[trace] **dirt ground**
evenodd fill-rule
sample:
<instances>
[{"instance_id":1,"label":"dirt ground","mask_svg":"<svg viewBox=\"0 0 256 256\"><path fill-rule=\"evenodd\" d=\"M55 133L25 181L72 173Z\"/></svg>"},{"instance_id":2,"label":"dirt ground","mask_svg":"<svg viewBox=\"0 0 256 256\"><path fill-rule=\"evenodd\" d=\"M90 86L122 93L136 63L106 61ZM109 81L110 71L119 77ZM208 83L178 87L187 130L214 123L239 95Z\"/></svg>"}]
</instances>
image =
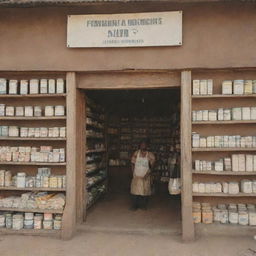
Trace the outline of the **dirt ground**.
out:
<instances>
[{"instance_id":1,"label":"dirt ground","mask_svg":"<svg viewBox=\"0 0 256 256\"><path fill-rule=\"evenodd\" d=\"M88 232L90 233L83 232L76 235L74 239L70 241L62 241L54 238L10 236L1 236L0 239L1 256L76 256L80 255L97 256L170 256L174 255L177 256L251 256L256 255L251 251L256 249L256 243L252 237L245 238L213 237L204 237L197 240L195 242L186 244L181 242L179 236L155 235L138 235L110 233Z\"/></svg>"},{"instance_id":2,"label":"dirt ground","mask_svg":"<svg viewBox=\"0 0 256 256\"><path fill-rule=\"evenodd\" d=\"M241 228L237 235L232 230L229 236L222 236L222 230L223 226L217 228L220 235L200 235L194 242L184 243L181 241L180 220L180 203L179 198L170 198L167 200L164 198L152 198L149 207L147 211L140 210L133 212L129 210L129 197L110 195L102 200L94 207L89 211L86 223L78 226L78 230L76 235L71 241L63 241L56 238L20 236L0 236L0 256L78 256L82 255L95 256L256 256L256 242L253 238L252 234L248 236L242 235ZM238 229L234 226L234 230Z\"/></svg>"}]
</instances>

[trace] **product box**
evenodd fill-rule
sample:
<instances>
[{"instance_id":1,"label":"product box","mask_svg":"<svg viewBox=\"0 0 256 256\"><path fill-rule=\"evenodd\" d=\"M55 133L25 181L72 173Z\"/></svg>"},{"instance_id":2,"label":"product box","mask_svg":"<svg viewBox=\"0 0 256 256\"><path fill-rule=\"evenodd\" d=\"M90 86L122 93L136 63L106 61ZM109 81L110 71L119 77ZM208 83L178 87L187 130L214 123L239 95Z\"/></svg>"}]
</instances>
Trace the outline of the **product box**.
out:
<instances>
[{"instance_id":1,"label":"product box","mask_svg":"<svg viewBox=\"0 0 256 256\"><path fill-rule=\"evenodd\" d=\"M207 110L203 110L202 113L202 120L204 121L208 121L209 119L209 111Z\"/></svg>"},{"instance_id":2,"label":"product box","mask_svg":"<svg viewBox=\"0 0 256 256\"><path fill-rule=\"evenodd\" d=\"M59 77L56 81L56 93L60 94L65 93L65 84L64 79L60 78Z\"/></svg>"},{"instance_id":3,"label":"product box","mask_svg":"<svg viewBox=\"0 0 256 256\"><path fill-rule=\"evenodd\" d=\"M200 137L200 142L199 143L200 147L205 148L206 146L206 137Z\"/></svg>"},{"instance_id":4,"label":"product box","mask_svg":"<svg viewBox=\"0 0 256 256\"><path fill-rule=\"evenodd\" d=\"M196 133L192 133L192 147L194 148L198 148L200 145L200 135Z\"/></svg>"},{"instance_id":5,"label":"product box","mask_svg":"<svg viewBox=\"0 0 256 256\"><path fill-rule=\"evenodd\" d=\"M18 94L18 80L9 80L9 94L14 95Z\"/></svg>"},{"instance_id":6,"label":"product box","mask_svg":"<svg viewBox=\"0 0 256 256\"><path fill-rule=\"evenodd\" d=\"M250 120L251 116L251 108L249 107L242 107L242 120Z\"/></svg>"},{"instance_id":7,"label":"product box","mask_svg":"<svg viewBox=\"0 0 256 256\"><path fill-rule=\"evenodd\" d=\"M37 79L32 79L30 80L29 89L29 93L32 94L39 94L39 80Z\"/></svg>"},{"instance_id":8,"label":"product box","mask_svg":"<svg viewBox=\"0 0 256 256\"><path fill-rule=\"evenodd\" d=\"M223 114L223 115L224 118L222 118L226 121L231 120L231 110L229 109L224 109Z\"/></svg>"},{"instance_id":9,"label":"product box","mask_svg":"<svg viewBox=\"0 0 256 256\"><path fill-rule=\"evenodd\" d=\"M33 107L31 106L25 106L24 108L24 112L26 117L33 117Z\"/></svg>"},{"instance_id":10,"label":"product box","mask_svg":"<svg viewBox=\"0 0 256 256\"><path fill-rule=\"evenodd\" d=\"M223 108L219 108L218 111L218 119L219 121L223 121L224 119L224 109Z\"/></svg>"},{"instance_id":11,"label":"product box","mask_svg":"<svg viewBox=\"0 0 256 256\"><path fill-rule=\"evenodd\" d=\"M47 79L40 79L40 94L47 94L48 92L48 83Z\"/></svg>"},{"instance_id":12,"label":"product box","mask_svg":"<svg viewBox=\"0 0 256 256\"><path fill-rule=\"evenodd\" d=\"M207 93L208 95L212 95L213 93L213 80L212 79L208 79L207 82Z\"/></svg>"},{"instance_id":13,"label":"product box","mask_svg":"<svg viewBox=\"0 0 256 256\"><path fill-rule=\"evenodd\" d=\"M193 80L193 89L192 94L195 95L200 95L200 80Z\"/></svg>"},{"instance_id":14,"label":"product box","mask_svg":"<svg viewBox=\"0 0 256 256\"><path fill-rule=\"evenodd\" d=\"M232 162L232 171L237 172L239 171L239 155L238 154L234 154L231 156Z\"/></svg>"},{"instance_id":15,"label":"product box","mask_svg":"<svg viewBox=\"0 0 256 256\"><path fill-rule=\"evenodd\" d=\"M227 95L231 95L233 91L232 90L232 81L228 80L224 81L222 83L222 94Z\"/></svg>"},{"instance_id":16,"label":"product box","mask_svg":"<svg viewBox=\"0 0 256 256\"><path fill-rule=\"evenodd\" d=\"M232 108L232 120L242 120L242 109L238 107L234 108Z\"/></svg>"},{"instance_id":17,"label":"product box","mask_svg":"<svg viewBox=\"0 0 256 256\"><path fill-rule=\"evenodd\" d=\"M246 161L246 171L248 172L252 172L253 170L253 155L245 155Z\"/></svg>"},{"instance_id":18,"label":"product box","mask_svg":"<svg viewBox=\"0 0 256 256\"><path fill-rule=\"evenodd\" d=\"M6 106L6 116L15 116L15 110L14 106Z\"/></svg>"},{"instance_id":19,"label":"product box","mask_svg":"<svg viewBox=\"0 0 256 256\"><path fill-rule=\"evenodd\" d=\"M21 95L25 95L28 94L29 90L28 91L29 87L28 84L28 80L21 80L20 83L20 93Z\"/></svg>"},{"instance_id":20,"label":"product box","mask_svg":"<svg viewBox=\"0 0 256 256\"><path fill-rule=\"evenodd\" d=\"M235 96L236 95L240 95L244 94L244 80L234 80L234 88L233 88Z\"/></svg>"},{"instance_id":21,"label":"product box","mask_svg":"<svg viewBox=\"0 0 256 256\"><path fill-rule=\"evenodd\" d=\"M198 121L202 121L203 119L203 111L202 110L198 110L197 112L196 110L196 120Z\"/></svg>"},{"instance_id":22,"label":"product box","mask_svg":"<svg viewBox=\"0 0 256 256\"><path fill-rule=\"evenodd\" d=\"M252 120L256 120L256 107L251 107L250 115L251 113L250 118Z\"/></svg>"},{"instance_id":23,"label":"product box","mask_svg":"<svg viewBox=\"0 0 256 256\"><path fill-rule=\"evenodd\" d=\"M253 81L251 80L245 80L244 83L244 94L252 94L253 92Z\"/></svg>"},{"instance_id":24,"label":"product box","mask_svg":"<svg viewBox=\"0 0 256 256\"><path fill-rule=\"evenodd\" d=\"M0 116L5 116L5 106L6 108L5 104L0 104Z\"/></svg>"},{"instance_id":25,"label":"product box","mask_svg":"<svg viewBox=\"0 0 256 256\"><path fill-rule=\"evenodd\" d=\"M24 116L24 107L22 106L17 106L15 109L15 115L18 117Z\"/></svg>"},{"instance_id":26,"label":"product box","mask_svg":"<svg viewBox=\"0 0 256 256\"><path fill-rule=\"evenodd\" d=\"M48 82L48 93L51 94L55 94L56 92L56 86L55 79L49 79Z\"/></svg>"},{"instance_id":27,"label":"product box","mask_svg":"<svg viewBox=\"0 0 256 256\"><path fill-rule=\"evenodd\" d=\"M203 95L207 95L208 91L207 93L207 80L200 80L200 94Z\"/></svg>"},{"instance_id":28,"label":"product box","mask_svg":"<svg viewBox=\"0 0 256 256\"><path fill-rule=\"evenodd\" d=\"M3 78L0 78L0 94L7 94L7 80Z\"/></svg>"},{"instance_id":29,"label":"product box","mask_svg":"<svg viewBox=\"0 0 256 256\"><path fill-rule=\"evenodd\" d=\"M208 114L209 120L210 121L216 121L217 119L217 110L209 110Z\"/></svg>"},{"instance_id":30,"label":"product box","mask_svg":"<svg viewBox=\"0 0 256 256\"><path fill-rule=\"evenodd\" d=\"M238 168L240 172L245 172L246 168L246 166L245 155L243 154L238 154L239 161L238 159L239 168Z\"/></svg>"}]
</instances>

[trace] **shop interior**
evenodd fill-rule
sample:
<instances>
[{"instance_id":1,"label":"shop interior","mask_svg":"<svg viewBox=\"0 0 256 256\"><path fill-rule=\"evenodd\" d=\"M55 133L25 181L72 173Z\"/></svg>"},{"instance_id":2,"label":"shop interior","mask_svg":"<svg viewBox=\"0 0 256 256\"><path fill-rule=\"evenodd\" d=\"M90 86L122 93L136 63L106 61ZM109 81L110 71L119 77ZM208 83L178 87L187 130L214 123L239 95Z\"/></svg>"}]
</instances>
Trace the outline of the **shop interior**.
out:
<instances>
[{"instance_id":1,"label":"shop interior","mask_svg":"<svg viewBox=\"0 0 256 256\"><path fill-rule=\"evenodd\" d=\"M93 229L121 229L131 231L152 229L167 233L180 232L181 218L180 195L170 195L168 191L168 183L170 178L180 177L180 88L175 88L165 89L123 90L85 90L86 104L86 176L87 183L84 187L87 191L85 200L86 204L86 227ZM132 154L138 149L140 142L145 138L149 141L148 150L155 154L156 160L152 173L152 191L147 210L131 211L131 203L130 186L132 178L131 163Z\"/></svg>"}]
</instances>

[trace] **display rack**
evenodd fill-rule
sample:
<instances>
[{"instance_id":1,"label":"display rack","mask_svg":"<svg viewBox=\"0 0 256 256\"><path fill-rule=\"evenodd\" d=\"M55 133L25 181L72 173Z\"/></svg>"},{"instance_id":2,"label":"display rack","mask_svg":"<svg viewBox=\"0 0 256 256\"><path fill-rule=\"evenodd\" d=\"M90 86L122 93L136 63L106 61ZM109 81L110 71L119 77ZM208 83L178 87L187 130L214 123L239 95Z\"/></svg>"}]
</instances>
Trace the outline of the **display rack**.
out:
<instances>
[{"instance_id":1,"label":"display rack","mask_svg":"<svg viewBox=\"0 0 256 256\"><path fill-rule=\"evenodd\" d=\"M84 215L85 217L86 210L93 206L106 192L108 183L107 178L107 159L106 132L106 125L105 127L106 118L104 109L99 105L95 103L92 99L86 97L86 149L86 155L85 178L86 181L84 187L85 191L84 206Z\"/></svg>"},{"instance_id":2,"label":"display rack","mask_svg":"<svg viewBox=\"0 0 256 256\"><path fill-rule=\"evenodd\" d=\"M54 79L61 78L66 81L65 74L43 73L29 73L16 72L12 73L5 73L0 76L5 77L7 80L14 79L18 80L18 91L16 95L4 94L0 94L0 104L4 104L12 106L34 106L59 105L66 106L66 110L67 112L66 98L68 97L68 93L38 94L29 94L21 95L19 94L20 86L20 80L23 79L30 81L30 79ZM69 206L66 201L64 209L59 210L43 209L10 208L0 207L0 212L9 212L13 213L18 212L23 213L27 212L36 213L43 213L62 214L62 229L58 230L47 230L42 228L38 230L32 229L25 229L15 230L3 228L0 229L0 234L46 235L69 238L70 230L67 230L72 227L68 224L70 216L69 213ZM32 117L0 116L0 125L24 127L67 127L67 116L46 116ZM66 167L67 161L55 163L51 162L0 162L1 169L10 170L14 176L19 172L24 172L29 176L35 176L38 167L51 167L51 175L66 175L66 184L69 182ZM43 145L50 146L54 148L64 148L67 153L66 137L37 137L8 137L0 136L0 146L22 146L39 147ZM63 188L42 187L23 187L5 186L0 188L0 194L2 197L14 195L20 195L26 192L37 192L64 193L67 197L67 187Z\"/></svg>"},{"instance_id":3,"label":"display rack","mask_svg":"<svg viewBox=\"0 0 256 256\"><path fill-rule=\"evenodd\" d=\"M193 95L193 91L191 98L192 106L192 110L209 110L221 108L246 107L251 107L255 106L255 100L256 94L238 95L222 95L222 83L224 80L249 79L255 79L256 75L255 71L246 70L232 71L227 70L217 71L211 70L213 71L202 71L194 72L192 80L200 80L213 79L213 93L209 95ZM229 182L236 181L240 182L243 179L248 179L253 180L256 176L255 172L216 171L210 170L212 171L195 171L194 162L197 159L214 161L224 157L231 157L232 154L247 153L252 154L256 153L256 147L246 148L221 147L215 148L216 147L209 148L205 147L197 148L192 148L192 160L193 166L191 167L192 173L192 182ZM200 134L203 136L230 135L255 136L256 123L255 120L232 120L220 121L192 121L192 131ZM256 203L256 193L242 193L240 192L236 194L218 193L194 193L192 195L194 202L206 202L211 204L211 206L215 206L220 203L224 203L226 204L233 203L237 204L242 203ZM192 111L191 113L191 120L192 118Z\"/></svg>"}]
</instances>

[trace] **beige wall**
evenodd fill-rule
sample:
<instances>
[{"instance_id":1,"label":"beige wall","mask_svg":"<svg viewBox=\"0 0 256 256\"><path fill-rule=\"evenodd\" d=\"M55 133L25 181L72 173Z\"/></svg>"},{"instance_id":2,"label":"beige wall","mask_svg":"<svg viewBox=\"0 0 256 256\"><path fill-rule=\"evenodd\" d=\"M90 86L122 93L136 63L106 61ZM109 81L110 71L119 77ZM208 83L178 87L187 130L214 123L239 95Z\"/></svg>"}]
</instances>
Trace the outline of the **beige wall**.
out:
<instances>
[{"instance_id":1,"label":"beige wall","mask_svg":"<svg viewBox=\"0 0 256 256\"><path fill-rule=\"evenodd\" d=\"M256 31L255 27L256 21L256 4L250 3L239 3L233 4L225 3L180 5L168 4L144 4L139 3L135 4L124 4L94 5L72 8L61 7L57 8L18 8L0 9L0 70L69 70L80 71L138 69L169 69L202 68L249 67L256 67ZM162 47L113 49L67 49L66 44L66 23L68 14L105 13L159 11L167 11L170 10L183 10L184 14L183 37L183 47Z\"/></svg>"}]
</instances>

